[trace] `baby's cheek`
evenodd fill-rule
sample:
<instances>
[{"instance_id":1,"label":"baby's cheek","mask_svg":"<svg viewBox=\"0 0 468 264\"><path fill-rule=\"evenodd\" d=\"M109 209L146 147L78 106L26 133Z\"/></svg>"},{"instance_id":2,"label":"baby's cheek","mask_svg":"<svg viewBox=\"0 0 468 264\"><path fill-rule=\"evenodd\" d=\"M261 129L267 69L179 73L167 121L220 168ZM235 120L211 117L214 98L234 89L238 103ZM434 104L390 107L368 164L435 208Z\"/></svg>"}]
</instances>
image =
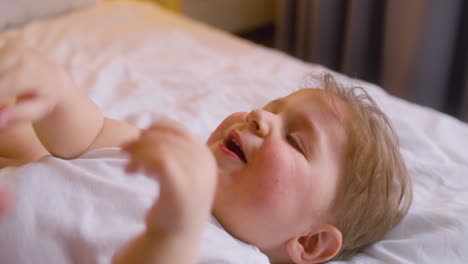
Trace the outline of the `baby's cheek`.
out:
<instances>
[{"instance_id":1,"label":"baby's cheek","mask_svg":"<svg viewBox=\"0 0 468 264\"><path fill-rule=\"evenodd\" d=\"M294 181L292 177L294 173L294 166L292 166L290 158L285 154L288 152L281 151L273 148L265 149L264 156L257 162L258 168L256 171L260 172L256 176L258 180L256 186L256 190L253 190L255 194L255 203L260 207L264 207L272 209L282 209L283 205L291 196L294 192Z\"/></svg>"}]
</instances>

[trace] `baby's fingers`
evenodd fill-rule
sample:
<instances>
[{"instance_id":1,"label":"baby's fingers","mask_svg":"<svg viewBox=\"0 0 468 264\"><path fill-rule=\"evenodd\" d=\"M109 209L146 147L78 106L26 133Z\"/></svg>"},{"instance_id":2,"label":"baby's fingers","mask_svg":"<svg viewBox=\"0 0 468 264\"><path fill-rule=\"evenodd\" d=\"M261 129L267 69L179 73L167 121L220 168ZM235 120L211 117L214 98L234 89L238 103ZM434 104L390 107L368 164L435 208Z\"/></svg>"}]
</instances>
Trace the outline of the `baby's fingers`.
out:
<instances>
[{"instance_id":1,"label":"baby's fingers","mask_svg":"<svg viewBox=\"0 0 468 264\"><path fill-rule=\"evenodd\" d=\"M40 117L42 112L44 112L43 106L36 100L28 100L17 104L6 107L0 111L0 129L12 125L19 123L26 122L31 122L29 121L35 122Z\"/></svg>"},{"instance_id":2,"label":"baby's fingers","mask_svg":"<svg viewBox=\"0 0 468 264\"><path fill-rule=\"evenodd\" d=\"M10 107L2 107L4 108L0 108L0 129L5 128L8 124L10 120L11 112Z\"/></svg>"},{"instance_id":3,"label":"baby's fingers","mask_svg":"<svg viewBox=\"0 0 468 264\"><path fill-rule=\"evenodd\" d=\"M138 143L139 139L135 140L134 140L123 143L120 147L123 152L127 153L131 153L136 147Z\"/></svg>"},{"instance_id":4,"label":"baby's fingers","mask_svg":"<svg viewBox=\"0 0 468 264\"><path fill-rule=\"evenodd\" d=\"M29 94L38 87L39 80L34 74L38 71L34 67L22 63L17 65L14 67L4 71L0 70L0 105L4 105L7 103L14 103L17 99L21 99L22 96Z\"/></svg>"},{"instance_id":5,"label":"baby's fingers","mask_svg":"<svg viewBox=\"0 0 468 264\"><path fill-rule=\"evenodd\" d=\"M168 119L162 119L157 122L153 123L150 127L143 132L143 134L151 132L152 134L153 132L160 133L168 133L181 137L187 138L191 138L193 137L191 133L181 124L175 121Z\"/></svg>"},{"instance_id":6,"label":"baby's fingers","mask_svg":"<svg viewBox=\"0 0 468 264\"><path fill-rule=\"evenodd\" d=\"M126 165L124 170L125 170L126 173L134 173L138 171L140 167L140 164L137 162L133 160L130 160L127 165Z\"/></svg>"},{"instance_id":7,"label":"baby's fingers","mask_svg":"<svg viewBox=\"0 0 468 264\"><path fill-rule=\"evenodd\" d=\"M129 161L124 169L128 173L133 173L137 172L144 167L146 173L149 174L152 170L152 153L148 152L147 146L143 144L139 141L134 141L121 146L122 151L129 155Z\"/></svg>"},{"instance_id":8,"label":"baby's fingers","mask_svg":"<svg viewBox=\"0 0 468 264\"><path fill-rule=\"evenodd\" d=\"M20 38L15 36L9 36L11 37L4 38L2 42L3 46L0 46L0 73L6 70L10 69L20 63L22 55L24 55L24 51L25 47L24 41Z\"/></svg>"},{"instance_id":9,"label":"baby's fingers","mask_svg":"<svg viewBox=\"0 0 468 264\"><path fill-rule=\"evenodd\" d=\"M140 167L139 162L137 162L134 156L134 149L136 148L137 142L138 141L132 141L121 145L121 150L127 154L129 155L129 160L127 164L124 169L126 173L134 173L138 171L139 167Z\"/></svg>"}]
</instances>

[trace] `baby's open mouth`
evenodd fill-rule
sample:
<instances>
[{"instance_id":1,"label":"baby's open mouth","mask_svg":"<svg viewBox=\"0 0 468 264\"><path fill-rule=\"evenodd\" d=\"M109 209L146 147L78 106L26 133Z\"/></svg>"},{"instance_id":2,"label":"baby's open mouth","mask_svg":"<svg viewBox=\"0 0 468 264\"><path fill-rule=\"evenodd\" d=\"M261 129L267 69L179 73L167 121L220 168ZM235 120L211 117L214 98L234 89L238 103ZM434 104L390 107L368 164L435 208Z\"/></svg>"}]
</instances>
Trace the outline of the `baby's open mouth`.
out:
<instances>
[{"instance_id":1,"label":"baby's open mouth","mask_svg":"<svg viewBox=\"0 0 468 264\"><path fill-rule=\"evenodd\" d=\"M236 155L238 158L244 162L246 162L246 158L243 151L242 150L239 143L237 141L233 136L230 136L227 140L226 138L225 144L226 148Z\"/></svg>"}]
</instances>

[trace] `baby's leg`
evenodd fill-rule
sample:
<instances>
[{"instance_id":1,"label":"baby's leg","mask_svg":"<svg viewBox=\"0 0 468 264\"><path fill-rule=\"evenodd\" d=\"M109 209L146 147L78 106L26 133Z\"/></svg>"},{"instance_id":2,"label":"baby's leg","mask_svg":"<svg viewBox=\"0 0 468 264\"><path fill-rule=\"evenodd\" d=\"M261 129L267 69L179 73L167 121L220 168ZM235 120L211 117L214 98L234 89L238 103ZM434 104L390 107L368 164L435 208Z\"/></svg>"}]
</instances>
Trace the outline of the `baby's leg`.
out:
<instances>
[{"instance_id":1,"label":"baby's leg","mask_svg":"<svg viewBox=\"0 0 468 264\"><path fill-rule=\"evenodd\" d=\"M48 154L48 152L38 139L34 131L31 123L22 123L0 130L0 168L8 166L17 166L29 163L35 161Z\"/></svg>"}]
</instances>

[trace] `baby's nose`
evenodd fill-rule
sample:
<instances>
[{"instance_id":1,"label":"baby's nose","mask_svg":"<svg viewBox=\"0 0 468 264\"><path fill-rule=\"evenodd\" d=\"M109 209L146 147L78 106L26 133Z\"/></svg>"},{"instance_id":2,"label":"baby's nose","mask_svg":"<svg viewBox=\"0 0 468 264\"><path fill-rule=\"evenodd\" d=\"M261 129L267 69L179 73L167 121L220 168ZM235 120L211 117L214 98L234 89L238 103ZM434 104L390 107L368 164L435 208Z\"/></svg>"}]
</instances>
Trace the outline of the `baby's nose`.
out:
<instances>
[{"instance_id":1,"label":"baby's nose","mask_svg":"<svg viewBox=\"0 0 468 264\"><path fill-rule=\"evenodd\" d=\"M272 122L272 117L269 116L274 114L269 112L262 109L256 109L252 111L247 115L247 121L249 124L250 129L257 135L261 137L265 137L269 132L271 128Z\"/></svg>"}]
</instances>

